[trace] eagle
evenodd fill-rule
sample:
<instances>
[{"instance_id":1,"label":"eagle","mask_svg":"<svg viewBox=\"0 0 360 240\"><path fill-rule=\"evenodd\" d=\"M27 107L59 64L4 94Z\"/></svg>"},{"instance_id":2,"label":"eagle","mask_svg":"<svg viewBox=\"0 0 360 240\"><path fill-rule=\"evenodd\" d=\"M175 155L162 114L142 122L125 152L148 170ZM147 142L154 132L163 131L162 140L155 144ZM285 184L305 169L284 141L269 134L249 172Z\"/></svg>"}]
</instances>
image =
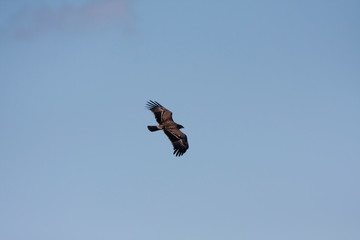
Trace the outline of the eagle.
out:
<instances>
[{"instance_id":1,"label":"eagle","mask_svg":"<svg viewBox=\"0 0 360 240\"><path fill-rule=\"evenodd\" d=\"M179 130L180 129L184 128L183 126L174 122L172 118L172 112L161 105L155 101L149 100L146 105L146 106L155 116L156 121L160 124L157 126L147 126L148 130L152 132L156 131L161 130L165 133L171 142L174 150L173 154L176 156L181 156L186 152L189 147L186 135Z\"/></svg>"}]
</instances>

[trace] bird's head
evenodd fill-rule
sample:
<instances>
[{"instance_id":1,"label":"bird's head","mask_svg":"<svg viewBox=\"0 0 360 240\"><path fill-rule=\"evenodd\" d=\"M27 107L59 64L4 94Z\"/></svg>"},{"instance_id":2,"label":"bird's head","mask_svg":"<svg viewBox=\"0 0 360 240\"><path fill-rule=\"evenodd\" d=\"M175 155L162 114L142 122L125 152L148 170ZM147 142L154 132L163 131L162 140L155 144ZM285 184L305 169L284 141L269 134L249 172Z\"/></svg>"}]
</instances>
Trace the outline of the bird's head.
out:
<instances>
[{"instance_id":1,"label":"bird's head","mask_svg":"<svg viewBox=\"0 0 360 240\"><path fill-rule=\"evenodd\" d=\"M177 128L180 129L184 128L182 125L178 124L177 123Z\"/></svg>"}]
</instances>

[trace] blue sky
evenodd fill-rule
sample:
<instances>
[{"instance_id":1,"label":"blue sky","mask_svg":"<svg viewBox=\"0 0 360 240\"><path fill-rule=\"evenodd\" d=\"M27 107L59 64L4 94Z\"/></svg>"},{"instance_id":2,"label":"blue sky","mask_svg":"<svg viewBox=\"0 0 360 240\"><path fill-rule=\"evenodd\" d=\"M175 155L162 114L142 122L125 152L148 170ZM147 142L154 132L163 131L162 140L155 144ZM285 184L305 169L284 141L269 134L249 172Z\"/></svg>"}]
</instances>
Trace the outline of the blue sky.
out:
<instances>
[{"instance_id":1,"label":"blue sky","mask_svg":"<svg viewBox=\"0 0 360 240\"><path fill-rule=\"evenodd\" d=\"M189 240L208 239L247 240L360 239L360 127L360 22L358 1L155 1L115 0L47 1L3 0L0 4L0 125L0 239L49 240L76 239ZM148 99L155 100L174 112L173 119L184 126L191 147L184 156L177 158L172 155L172 147L163 132L150 133L145 126L155 124L154 115L144 107Z\"/></svg>"}]
</instances>

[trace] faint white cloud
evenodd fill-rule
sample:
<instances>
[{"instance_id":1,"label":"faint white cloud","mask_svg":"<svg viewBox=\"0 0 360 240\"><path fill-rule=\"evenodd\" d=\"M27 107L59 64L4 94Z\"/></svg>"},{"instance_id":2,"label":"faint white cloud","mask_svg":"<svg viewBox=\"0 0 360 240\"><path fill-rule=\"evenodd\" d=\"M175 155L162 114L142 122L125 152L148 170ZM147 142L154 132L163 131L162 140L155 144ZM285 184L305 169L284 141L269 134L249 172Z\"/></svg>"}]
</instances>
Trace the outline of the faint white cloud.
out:
<instances>
[{"instance_id":1,"label":"faint white cloud","mask_svg":"<svg viewBox=\"0 0 360 240\"><path fill-rule=\"evenodd\" d=\"M68 4L56 8L45 5L40 6L34 9L24 8L16 13L13 17L8 30L14 36L18 38L25 38L48 32L57 31L76 31L96 29L107 25L121 23L118 25L122 26L123 30L130 30L133 28L134 20L132 5L130 0L100 0L98 1L88 1L79 6Z\"/></svg>"}]
</instances>

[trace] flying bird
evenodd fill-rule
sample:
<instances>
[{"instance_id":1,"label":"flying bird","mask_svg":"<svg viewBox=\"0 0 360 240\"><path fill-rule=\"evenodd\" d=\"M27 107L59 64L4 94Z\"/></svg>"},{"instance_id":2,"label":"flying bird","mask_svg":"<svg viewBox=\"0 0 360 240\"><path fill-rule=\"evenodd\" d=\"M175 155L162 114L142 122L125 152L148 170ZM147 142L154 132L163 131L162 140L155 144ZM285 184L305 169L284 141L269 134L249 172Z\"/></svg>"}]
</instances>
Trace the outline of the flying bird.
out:
<instances>
[{"instance_id":1,"label":"flying bird","mask_svg":"<svg viewBox=\"0 0 360 240\"><path fill-rule=\"evenodd\" d=\"M148 130L152 132L156 131L161 130L165 133L171 142L174 150L173 154L177 156L181 156L186 152L189 147L186 135L178 129L184 128L183 126L174 122L172 118L172 112L165 108L157 102L151 100L147 102L146 107L154 113L156 121L160 124L157 126L147 126Z\"/></svg>"}]
</instances>

